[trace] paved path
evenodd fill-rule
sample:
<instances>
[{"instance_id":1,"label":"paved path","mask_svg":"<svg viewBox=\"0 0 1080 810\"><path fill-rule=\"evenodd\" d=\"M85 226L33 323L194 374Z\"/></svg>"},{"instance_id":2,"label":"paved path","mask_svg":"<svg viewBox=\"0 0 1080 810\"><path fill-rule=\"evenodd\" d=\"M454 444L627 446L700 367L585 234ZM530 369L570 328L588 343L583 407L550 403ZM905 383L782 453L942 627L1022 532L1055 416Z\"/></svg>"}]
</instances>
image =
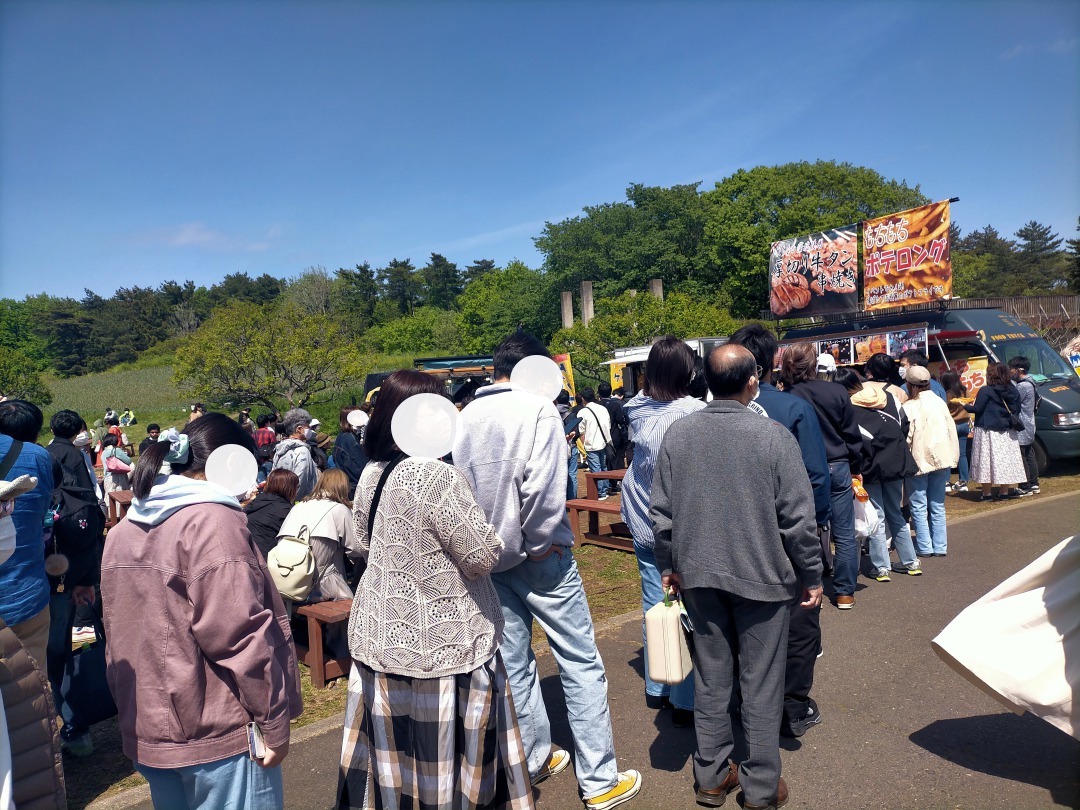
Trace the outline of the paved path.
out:
<instances>
[{"instance_id":1,"label":"paved path","mask_svg":"<svg viewBox=\"0 0 1080 810\"><path fill-rule=\"evenodd\" d=\"M784 775L791 789L790 808L905 808L963 810L1080 807L1080 743L1031 715L1017 717L953 672L932 651L928 641L966 606L1066 536L1080 531L1080 493L1026 502L958 520L950 526L949 557L923 560L926 573L921 579L898 575L886 585L863 579L854 611L840 612L830 606L823 610L824 655L818 662L815 692L825 721L783 752ZM597 633L610 680L610 700L620 767L635 767L645 775L642 792L628 807L645 810L694 808L692 780L693 730L673 728L668 714L651 712L644 706L639 613L606 622ZM334 806L341 719L333 718L306 730L294 745L285 765L286 807L319 810ZM540 785L538 810L570 810L581 807L571 771ZM565 713L553 658L546 654L539 659L545 695L553 719ZM138 788L109 803L95 803L92 807L151 807ZM555 742L572 750L567 724L555 719Z\"/></svg>"}]
</instances>

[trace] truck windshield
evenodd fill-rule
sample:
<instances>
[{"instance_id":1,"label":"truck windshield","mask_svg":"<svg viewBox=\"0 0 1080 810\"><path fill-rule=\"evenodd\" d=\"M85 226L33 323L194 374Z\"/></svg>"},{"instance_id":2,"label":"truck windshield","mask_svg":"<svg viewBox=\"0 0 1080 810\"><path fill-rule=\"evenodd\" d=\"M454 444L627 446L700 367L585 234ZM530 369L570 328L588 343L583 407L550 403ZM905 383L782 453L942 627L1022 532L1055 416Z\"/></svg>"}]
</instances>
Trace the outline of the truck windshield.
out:
<instances>
[{"instance_id":1,"label":"truck windshield","mask_svg":"<svg viewBox=\"0 0 1080 810\"><path fill-rule=\"evenodd\" d=\"M1020 356L1026 357L1031 362L1030 374L1041 375L1050 378L1070 378L1075 374L1064 360L1051 346L1041 339L1002 341L990 344L996 356L1003 362L1007 364L1013 357Z\"/></svg>"}]
</instances>

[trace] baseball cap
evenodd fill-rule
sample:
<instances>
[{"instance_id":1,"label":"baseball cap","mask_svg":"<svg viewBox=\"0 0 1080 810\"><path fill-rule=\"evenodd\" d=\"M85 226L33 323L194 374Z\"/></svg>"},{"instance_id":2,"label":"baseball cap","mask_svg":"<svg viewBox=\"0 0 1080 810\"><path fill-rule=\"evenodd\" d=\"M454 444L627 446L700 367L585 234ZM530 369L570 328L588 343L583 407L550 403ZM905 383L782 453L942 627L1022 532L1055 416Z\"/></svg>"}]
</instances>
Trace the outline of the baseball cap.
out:
<instances>
[{"instance_id":1,"label":"baseball cap","mask_svg":"<svg viewBox=\"0 0 1080 810\"><path fill-rule=\"evenodd\" d=\"M930 382L931 376L927 368L920 366L909 366L906 372L905 379L906 382L920 384Z\"/></svg>"},{"instance_id":2,"label":"baseball cap","mask_svg":"<svg viewBox=\"0 0 1080 810\"><path fill-rule=\"evenodd\" d=\"M835 371L836 369L836 362L834 356L828 353L823 353L818 356L817 363L817 370L826 372Z\"/></svg>"}]
</instances>

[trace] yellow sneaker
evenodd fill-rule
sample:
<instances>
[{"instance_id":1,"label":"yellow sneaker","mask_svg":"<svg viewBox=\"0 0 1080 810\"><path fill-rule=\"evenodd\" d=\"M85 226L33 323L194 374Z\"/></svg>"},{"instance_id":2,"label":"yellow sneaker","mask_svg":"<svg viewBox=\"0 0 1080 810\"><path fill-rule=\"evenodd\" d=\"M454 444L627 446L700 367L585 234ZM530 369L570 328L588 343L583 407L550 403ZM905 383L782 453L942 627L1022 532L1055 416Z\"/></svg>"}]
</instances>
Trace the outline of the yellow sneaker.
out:
<instances>
[{"instance_id":1,"label":"yellow sneaker","mask_svg":"<svg viewBox=\"0 0 1080 810\"><path fill-rule=\"evenodd\" d=\"M616 785L604 793L585 800L585 805L588 810L608 810L630 800L639 792L641 785L641 774L635 770L629 770L619 773Z\"/></svg>"},{"instance_id":2,"label":"yellow sneaker","mask_svg":"<svg viewBox=\"0 0 1080 810\"><path fill-rule=\"evenodd\" d=\"M565 770L570 762L570 757L568 752L562 748L553 747L547 763L543 767L531 780L532 785L536 785L548 778L558 774Z\"/></svg>"}]
</instances>

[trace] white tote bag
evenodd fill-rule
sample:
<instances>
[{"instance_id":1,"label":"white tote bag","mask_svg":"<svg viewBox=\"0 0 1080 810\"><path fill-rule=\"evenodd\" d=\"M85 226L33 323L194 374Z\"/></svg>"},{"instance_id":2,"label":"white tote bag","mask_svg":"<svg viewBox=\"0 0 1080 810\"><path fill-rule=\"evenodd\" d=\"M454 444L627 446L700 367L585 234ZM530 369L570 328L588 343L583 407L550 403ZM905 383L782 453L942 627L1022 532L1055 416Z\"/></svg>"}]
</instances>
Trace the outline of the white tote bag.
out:
<instances>
[{"instance_id":1,"label":"white tote bag","mask_svg":"<svg viewBox=\"0 0 1080 810\"><path fill-rule=\"evenodd\" d=\"M651 608L645 613L645 634L646 638L648 671L651 679L658 683L672 685L682 683L692 670L692 660L683 627L683 616L685 611L680 601L673 601L665 595L665 600Z\"/></svg>"}]
</instances>

